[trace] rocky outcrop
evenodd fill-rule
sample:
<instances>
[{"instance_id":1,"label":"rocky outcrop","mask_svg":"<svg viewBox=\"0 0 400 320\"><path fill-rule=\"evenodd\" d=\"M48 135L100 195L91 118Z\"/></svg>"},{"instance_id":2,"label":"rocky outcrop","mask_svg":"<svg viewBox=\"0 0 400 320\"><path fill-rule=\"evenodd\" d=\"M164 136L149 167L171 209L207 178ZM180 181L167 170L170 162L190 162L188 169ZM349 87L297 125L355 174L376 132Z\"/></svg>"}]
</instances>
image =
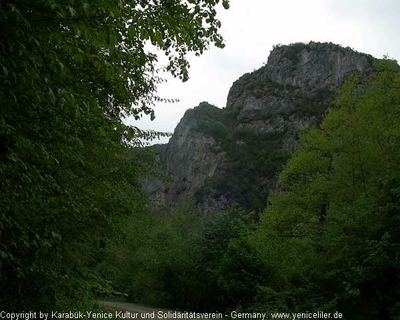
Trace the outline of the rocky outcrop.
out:
<instances>
[{"instance_id":1,"label":"rocky outcrop","mask_svg":"<svg viewBox=\"0 0 400 320\"><path fill-rule=\"evenodd\" d=\"M222 167L224 159L224 152L219 152L222 150L216 150L217 142L215 138L209 134L205 134L200 130L199 126L210 114L217 113L221 113L221 109L211 105L206 102L202 102L194 109L187 110L184 116L177 126L169 142L165 147L159 145L154 147L156 152L160 155L161 172L172 180L163 183L162 181L153 179L146 185L154 204L163 207L169 207L188 199L205 184L205 181L213 176L218 168Z\"/></svg>"},{"instance_id":2,"label":"rocky outcrop","mask_svg":"<svg viewBox=\"0 0 400 320\"><path fill-rule=\"evenodd\" d=\"M295 146L300 130L319 123L328 107L332 105L335 92L349 75L355 73L362 77L372 72L373 57L330 43L311 43L307 44L298 43L287 46L277 46L272 50L265 66L251 73L245 74L235 82L230 90L225 109L219 109L204 102L197 107L187 111L181 120L168 144L160 149L161 172L171 177L172 181L164 183L154 181L147 184L147 189L153 200L157 200L162 207L169 207L193 197L200 203L237 202L244 207L253 209L251 203L258 203L255 209L264 205L277 172Z\"/></svg>"},{"instance_id":3,"label":"rocky outcrop","mask_svg":"<svg viewBox=\"0 0 400 320\"><path fill-rule=\"evenodd\" d=\"M356 52L348 48L344 48L330 43L316 43L312 42L308 44L298 43L288 46L278 46L273 49L265 66L252 73L246 74L234 83L228 95L226 110L238 110L238 118L243 128L257 132L288 132L282 146L289 150L293 149L297 138L297 134L301 129L318 123L326 110L332 103L335 92L350 74L367 75L372 71L373 58L368 55Z\"/></svg>"}]
</instances>

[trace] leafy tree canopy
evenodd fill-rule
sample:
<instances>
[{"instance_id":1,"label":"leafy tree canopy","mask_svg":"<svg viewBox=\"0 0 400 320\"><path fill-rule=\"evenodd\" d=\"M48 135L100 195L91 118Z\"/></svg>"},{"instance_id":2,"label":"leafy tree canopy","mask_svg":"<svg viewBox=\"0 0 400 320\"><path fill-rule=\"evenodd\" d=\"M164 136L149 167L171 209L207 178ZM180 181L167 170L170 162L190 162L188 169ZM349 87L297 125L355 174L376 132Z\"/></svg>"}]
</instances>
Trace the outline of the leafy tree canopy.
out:
<instances>
[{"instance_id":1,"label":"leafy tree canopy","mask_svg":"<svg viewBox=\"0 0 400 320\"><path fill-rule=\"evenodd\" d=\"M280 301L281 305L293 310L318 309L343 311L346 317L353 319L395 319L399 311L399 265L400 250L399 227L399 189L400 173L398 165L400 158L399 148L400 130L399 111L400 71L396 61L381 60L375 62L375 73L367 80L350 77L336 99L336 106L329 111L320 128L310 129L302 135L298 148L287 164L280 176L281 191L275 193L271 200L272 204L263 215L257 245L266 262L274 272L279 284L271 286L269 295L264 296L266 301Z\"/></svg>"},{"instance_id":2,"label":"leafy tree canopy","mask_svg":"<svg viewBox=\"0 0 400 320\"><path fill-rule=\"evenodd\" d=\"M107 1L46 0L32 1L28 0L16 1L9 0L0 4L0 221L0 288L0 305L7 310L24 310L68 308L74 303L81 302L95 290L105 290L94 270L107 238L111 236L118 219L142 208L144 200L140 193L139 179L151 170L149 159L145 152L127 148L145 133L134 127L126 127L122 121L125 116L133 116L138 120L144 113L153 116L152 103L161 99L156 94L156 86L162 81L161 72L166 71L183 80L187 80L189 64L185 56L190 52L200 55L213 44L223 48L223 40L218 31L220 23L216 17L217 0ZM165 53L169 61L166 66L158 67L157 55L150 52L150 48ZM229 7L228 0L221 2L225 8Z\"/></svg>"},{"instance_id":3,"label":"leafy tree canopy","mask_svg":"<svg viewBox=\"0 0 400 320\"><path fill-rule=\"evenodd\" d=\"M12 1L1 4L1 53L2 79L5 98L12 98L15 103L26 103L29 98L33 106L43 104L43 99L53 104L75 106L76 112L81 108L88 108L91 103L98 103L105 107L110 115L120 116L122 112L139 116L140 112L153 113L147 104L158 97L154 97L155 86L160 80L156 73L162 69L156 67L157 57L146 49L146 45L150 43L168 56L169 64L164 68L184 80L188 79L188 61L184 58L188 52L202 53L213 43L218 47L224 47L222 37L217 33L221 23L216 19L216 6L220 0L162 1L90 1L50 1ZM226 8L230 5L224 0L223 4Z\"/></svg>"}]
</instances>

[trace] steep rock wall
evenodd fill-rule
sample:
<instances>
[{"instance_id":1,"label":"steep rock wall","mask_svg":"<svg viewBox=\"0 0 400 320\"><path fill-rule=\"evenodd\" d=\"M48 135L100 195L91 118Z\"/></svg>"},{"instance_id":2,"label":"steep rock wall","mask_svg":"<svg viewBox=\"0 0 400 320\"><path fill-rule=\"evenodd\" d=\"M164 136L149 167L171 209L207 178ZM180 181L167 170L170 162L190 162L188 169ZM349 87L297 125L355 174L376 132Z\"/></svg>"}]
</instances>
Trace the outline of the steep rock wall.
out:
<instances>
[{"instance_id":1,"label":"steep rock wall","mask_svg":"<svg viewBox=\"0 0 400 320\"><path fill-rule=\"evenodd\" d=\"M151 198L159 207L168 208L193 198L203 210L211 210L235 202L247 209L260 209L266 205L269 191L274 185L276 175L295 146L300 130L319 123L328 107L332 105L335 92L349 75L355 73L360 76L365 76L372 72L374 58L331 43L316 43L312 42L308 44L298 43L287 46L277 46L271 52L266 65L255 71L244 75L234 82L228 95L226 108L219 109L205 102L193 109L189 109L181 120L168 144L158 148L160 155L161 173L172 177L170 182L151 181L145 185Z\"/></svg>"}]
</instances>

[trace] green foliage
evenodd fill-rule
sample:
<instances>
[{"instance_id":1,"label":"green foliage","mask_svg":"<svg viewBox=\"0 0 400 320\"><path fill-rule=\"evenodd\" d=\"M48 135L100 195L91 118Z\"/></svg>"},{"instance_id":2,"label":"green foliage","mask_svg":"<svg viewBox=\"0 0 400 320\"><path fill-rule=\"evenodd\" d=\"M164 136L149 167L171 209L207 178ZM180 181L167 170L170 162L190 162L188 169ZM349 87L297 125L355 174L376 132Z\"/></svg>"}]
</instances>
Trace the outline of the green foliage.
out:
<instances>
[{"instance_id":1,"label":"green foliage","mask_svg":"<svg viewBox=\"0 0 400 320\"><path fill-rule=\"evenodd\" d=\"M256 283L263 279L263 271L261 263L248 243L249 235L253 232L255 223L253 215L234 208L221 212L215 212L208 217L198 216L194 208L187 206L176 209L169 218L155 214L134 215L122 226L121 239L108 248L107 259L103 266L103 272L112 276L114 288L118 291L128 293L128 300L156 306L202 311L223 310L249 306L256 293Z\"/></svg>"},{"instance_id":2,"label":"green foliage","mask_svg":"<svg viewBox=\"0 0 400 320\"><path fill-rule=\"evenodd\" d=\"M41 1L19 1L0 4L0 193L0 304L4 310L58 310L71 308L91 298L93 292L108 290L107 284L99 277L95 266L101 258L107 241L114 233L119 220L143 208L144 198L141 194L139 180L152 170L150 157L143 151L132 148L140 145L140 138L151 138L158 133L141 131L135 127L128 127L121 122L127 115L139 119L144 113L154 117L152 106L155 101L163 101L156 93L156 86L162 81L158 72L167 71L183 80L187 80L189 65L185 57L188 51L200 55L212 44L223 48L222 37L217 33L221 23L216 19L215 7L220 1L115 1L98 1L86 2L45 0ZM157 56L146 49L150 45L166 54L169 63L164 67L157 68ZM227 8L230 4L225 0L222 5Z\"/></svg>"},{"instance_id":3,"label":"green foliage","mask_svg":"<svg viewBox=\"0 0 400 320\"><path fill-rule=\"evenodd\" d=\"M339 310L349 319L395 319L399 311L399 265L400 249L397 186L400 176L398 166L400 154L397 146L400 136L399 105L400 74L398 65L393 61L377 61L375 67L375 74L368 80L360 80L352 76L346 83L336 101L336 107L330 110L319 129L310 129L302 135L298 148L280 175L280 184L283 191L276 192L271 199L271 205L262 216L262 224L254 239L254 243L265 263L273 272L277 281L263 291L276 297L276 305L297 311L314 309Z\"/></svg>"},{"instance_id":4,"label":"green foliage","mask_svg":"<svg viewBox=\"0 0 400 320\"><path fill-rule=\"evenodd\" d=\"M196 121L196 130L204 134L212 137L218 142L224 141L227 136L228 132L234 122L227 116L224 111L206 102L202 102L199 106L193 109L190 109L186 112L185 117L190 119L191 118Z\"/></svg>"},{"instance_id":5,"label":"green foliage","mask_svg":"<svg viewBox=\"0 0 400 320\"><path fill-rule=\"evenodd\" d=\"M195 264L197 262L195 256L199 249L196 245L199 228L199 224L190 208L182 208L169 219L164 216L147 212L133 215L120 226L121 231L120 236L107 250L106 258L101 269L104 274L109 274L109 278L113 279L112 284L117 291L126 293L131 301L143 303L150 305L168 307L185 306L186 302L195 291L195 287L192 278L200 266Z\"/></svg>"},{"instance_id":6,"label":"green foliage","mask_svg":"<svg viewBox=\"0 0 400 320\"><path fill-rule=\"evenodd\" d=\"M199 120L197 124L197 129L202 132L213 137L217 142L223 141L226 138L227 134L227 130L224 125L220 122L219 121L215 121Z\"/></svg>"},{"instance_id":7,"label":"green foliage","mask_svg":"<svg viewBox=\"0 0 400 320\"><path fill-rule=\"evenodd\" d=\"M206 219L200 240L200 245L201 251L199 255L199 261L203 267L197 277L204 280L199 283L201 289L198 300L197 307L201 310L231 310L249 306L256 290L255 284L256 280L263 278L263 271L258 263L252 264L258 260L254 255L254 251L248 246L248 240L249 236L253 231L255 226L256 218L254 213L248 213L233 206L223 211L217 211L212 213L213 215Z\"/></svg>"},{"instance_id":8,"label":"green foliage","mask_svg":"<svg viewBox=\"0 0 400 320\"><path fill-rule=\"evenodd\" d=\"M307 46L307 44L300 42L296 42L298 43L294 43L286 47L286 52L285 50L284 56L295 63L299 62L298 61L300 52Z\"/></svg>"},{"instance_id":9,"label":"green foliage","mask_svg":"<svg viewBox=\"0 0 400 320\"><path fill-rule=\"evenodd\" d=\"M217 174L208 181L203 189L197 192L197 200L200 202L209 196L213 198L223 197L238 204L241 208L249 210L259 210L266 207L269 191L274 183L276 174L282 167L289 155L288 151L282 150L281 138L285 133L256 134L248 131L236 130L233 136L228 136L222 143L222 148L226 153L226 157L225 170L223 174Z\"/></svg>"},{"instance_id":10,"label":"green foliage","mask_svg":"<svg viewBox=\"0 0 400 320\"><path fill-rule=\"evenodd\" d=\"M320 89L314 93L310 96L303 94L297 94L295 102L295 107L292 111L285 114L284 113L284 117L288 117L293 114L302 115L309 117L315 117L320 123L327 109L331 106L334 99L334 95L333 91L325 89Z\"/></svg>"}]
</instances>

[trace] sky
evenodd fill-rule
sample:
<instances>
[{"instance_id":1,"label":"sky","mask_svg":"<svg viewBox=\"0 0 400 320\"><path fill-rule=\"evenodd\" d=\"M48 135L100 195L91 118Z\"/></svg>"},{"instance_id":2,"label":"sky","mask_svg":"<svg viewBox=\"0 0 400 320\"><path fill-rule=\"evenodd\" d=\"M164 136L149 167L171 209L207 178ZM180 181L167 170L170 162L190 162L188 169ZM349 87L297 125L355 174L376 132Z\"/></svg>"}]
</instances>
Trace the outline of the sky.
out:
<instances>
[{"instance_id":1,"label":"sky","mask_svg":"<svg viewBox=\"0 0 400 320\"><path fill-rule=\"evenodd\" d=\"M218 18L222 24L220 31L225 40L225 49L212 48L199 57L189 55L190 69L190 79L185 83L171 77L167 77L168 82L159 86L158 95L165 98L179 99L178 103L169 104L161 103L154 107L156 119L152 121L147 115L138 121L132 119L127 122L140 128L172 133L187 109L194 107L205 101L224 109L229 90L235 80L244 74L262 67L274 45L313 41L324 42L331 42L382 58L385 54L399 61L400 57L400 0L230 0L230 9L225 11L220 4L218 10ZM164 139L152 143L166 143L168 139Z\"/></svg>"}]
</instances>

